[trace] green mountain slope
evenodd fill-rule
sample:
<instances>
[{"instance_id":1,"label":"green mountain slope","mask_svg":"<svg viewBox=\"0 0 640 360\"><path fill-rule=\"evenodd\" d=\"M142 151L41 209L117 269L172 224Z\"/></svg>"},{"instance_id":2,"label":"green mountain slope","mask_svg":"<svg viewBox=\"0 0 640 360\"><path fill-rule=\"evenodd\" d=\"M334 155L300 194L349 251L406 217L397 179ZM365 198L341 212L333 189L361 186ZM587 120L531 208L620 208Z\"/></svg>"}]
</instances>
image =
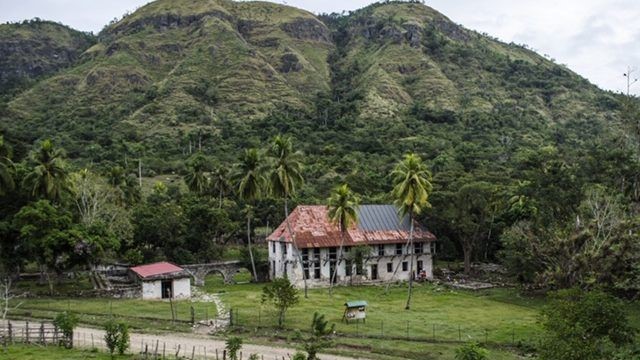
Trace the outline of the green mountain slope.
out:
<instances>
[{"instance_id":1,"label":"green mountain slope","mask_svg":"<svg viewBox=\"0 0 640 360\"><path fill-rule=\"evenodd\" d=\"M311 193L321 193L339 177L362 183L355 189L375 194L385 187L384 174L390 163L408 149L418 150L441 168L455 168L470 172L483 167L500 172L514 165L510 162L518 151L551 144L579 150L593 134L614 135L619 103L615 95L598 89L585 79L523 47L498 41L455 24L443 15L419 3L395 2L373 5L344 16L332 15L316 16L305 11L273 3L214 0L158 0L106 27L98 36L99 41L81 54L79 61L0 104L0 130L13 145L19 158L37 138L52 137L79 163L108 164L130 158L144 158L145 168L153 173L182 171L185 159L197 149L224 162L234 160L242 147L262 146L265 140L279 132L290 132L300 140L313 165L310 170L317 186Z\"/></svg>"},{"instance_id":2,"label":"green mountain slope","mask_svg":"<svg viewBox=\"0 0 640 360\"><path fill-rule=\"evenodd\" d=\"M92 36L53 22L33 20L21 23L0 25L0 95L9 92L17 87L28 85L31 81L53 73L74 64L78 58L95 40Z\"/></svg>"}]
</instances>

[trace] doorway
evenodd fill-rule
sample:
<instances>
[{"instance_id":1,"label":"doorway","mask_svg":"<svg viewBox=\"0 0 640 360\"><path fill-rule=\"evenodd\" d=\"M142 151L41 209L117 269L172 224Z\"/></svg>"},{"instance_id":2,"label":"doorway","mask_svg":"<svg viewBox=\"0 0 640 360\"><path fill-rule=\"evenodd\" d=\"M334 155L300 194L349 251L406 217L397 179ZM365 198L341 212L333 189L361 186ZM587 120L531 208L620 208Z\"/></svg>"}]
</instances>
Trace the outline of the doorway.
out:
<instances>
[{"instance_id":1,"label":"doorway","mask_svg":"<svg viewBox=\"0 0 640 360\"><path fill-rule=\"evenodd\" d=\"M371 267L371 280L378 280L378 265L376 264L372 264Z\"/></svg>"},{"instance_id":2,"label":"doorway","mask_svg":"<svg viewBox=\"0 0 640 360\"><path fill-rule=\"evenodd\" d=\"M165 299L172 298L173 290L173 281L171 280L165 280L161 282L161 294L163 299Z\"/></svg>"}]
</instances>

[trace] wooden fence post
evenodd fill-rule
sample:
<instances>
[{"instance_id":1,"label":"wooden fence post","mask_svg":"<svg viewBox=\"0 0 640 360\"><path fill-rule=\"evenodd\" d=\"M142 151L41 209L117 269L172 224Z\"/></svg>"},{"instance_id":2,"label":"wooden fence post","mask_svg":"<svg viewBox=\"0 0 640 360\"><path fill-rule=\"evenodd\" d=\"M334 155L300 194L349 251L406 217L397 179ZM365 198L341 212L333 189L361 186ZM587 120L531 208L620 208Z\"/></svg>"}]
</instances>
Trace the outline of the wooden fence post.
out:
<instances>
[{"instance_id":1,"label":"wooden fence post","mask_svg":"<svg viewBox=\"0 0 640 360\"><path fill-rule=\"evenodd\" d=\"M8 332L9 342L13 344L13 333L12 324L9 320L8 325Z\"/></svg>"},{"instance_id":2,"label":"wooden fence post","mask_svg":"<svg viewBox=\"0 0 640 360\"><path fill-rule=\"evenodd\" d=\"M40 342L42 345L46 345L45 339L44 328L44 324L45 323L41 322L40 331Z\"/></svg>"},{"instance_id":3,"label":"wooden fence post","mask_svg":"<svg viewBox=\"0 0 640 360\"><path fill-rule=\"evenodd\" d=\"M223 350L223 360L226 360L226 350L227 349Z\"/></svg>"},{"instance_id":4,"label":"wooden fence post","mask_svg":"<svg viewBox=\"0 0 640 360\"><path fill-rule=\"evenodd\" d=\"M29 344L30 343L29 334L29 323L30 322L26 321L25 334L25 343Z\"/></svg>"}]
</instances>

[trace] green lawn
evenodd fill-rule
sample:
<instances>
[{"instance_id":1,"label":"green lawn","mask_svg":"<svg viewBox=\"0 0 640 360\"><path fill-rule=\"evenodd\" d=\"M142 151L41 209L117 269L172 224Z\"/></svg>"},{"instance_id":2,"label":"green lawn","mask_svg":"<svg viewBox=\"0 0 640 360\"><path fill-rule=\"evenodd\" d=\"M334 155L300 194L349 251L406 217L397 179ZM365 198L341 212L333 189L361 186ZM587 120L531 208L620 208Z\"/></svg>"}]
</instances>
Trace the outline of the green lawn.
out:
<instances>
[{"instance_id":1,"label":"green lawn","mask_svg":"<svg viewBox=\"0 0 640 360\"><path fill-rule=\"evenodd\" d=\"M186 301L173 301L177 316L177 322L172 322L171 311L171 304L167 301L136 300L132 299L77 298L71 299L45 298L21 299L22 305L16 310L11 312L10 316L14 318L27 317L34 317L40 319L52 319L60 312L67 311L77 314L80 319L81 323L100 326L112 315L129 323L134 329L153 330L190 331L191 307L195 308L195 321L203 320L207 317L214 318L216 314L216 308L214 303L206 303Z\"/></svg>"},{"instance_id":2,"label":"green lawn","mask_svg":"<svg viewBox=\"0 0 640 360\"><path fill-rule=\"evenodd\" d=\"M333 297L329 297L327 289L311 289L307 300L300 294L300 303L287 313L286 328L303 330L308 327L313 313L317 311L324 314L328 320L336 324L336 331L352 336L385 337L443 341L485 341L497 343L528 342L535 341L540 329L537 320L539 309L544 301L520 297L515 290L500 289L478 292L457 291L428 284L419 284L415 289L412 310L404 310L406 298L406 285L392 286L388 295L384 295L384 288L376 286L336 287ZM218 276L209 276L204 289L209 292L219 292L226 305L234 309L235 322L246 327L275 326L275 313L271 307L260 303L262 285L252 284L223 285ZM343 304L348 300L366 300L369 304L366 323L346 324L341 321L344 309Z\"/></svg>"},{"instance_id":3,"label":"green lawn","mask_svg":"<svg viewBox=\"0 0 640 360\"><path fill-rule=\"evenodd\" d=\"M7 348L6 353L1 346L0 349L0 358L8 360L83 360L87 359L104 360L110 360L111 358L107 353L73 349L66 349L53 346L43 347L35 345L30 346L22 345L12 345ZM122 356L116 356L115 359L119 359L126 360L133 359L136 357L129 355Z\"/></svg>"}]
</instances>

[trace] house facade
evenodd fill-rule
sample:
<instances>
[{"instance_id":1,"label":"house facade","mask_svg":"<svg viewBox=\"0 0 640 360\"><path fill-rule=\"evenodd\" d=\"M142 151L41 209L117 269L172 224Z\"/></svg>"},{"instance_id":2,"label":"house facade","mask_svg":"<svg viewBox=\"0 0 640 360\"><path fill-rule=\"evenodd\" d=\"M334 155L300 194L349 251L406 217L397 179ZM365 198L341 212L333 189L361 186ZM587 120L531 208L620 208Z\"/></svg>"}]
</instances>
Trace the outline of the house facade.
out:
<instances>
[{"instance_id":1,"label":"house facade","mask_svg":"<svg viewBox=\"0 0 640 360\"><path fill-rule=\"evenodd\" d=\"M336 273L336 283L341 284L386 282L408 280L412 273L410 263L413 253L413 278L433 278L432 259L435 249L435 236L419 224L414 222L414 235L413 246L408 245L410 221L407 216L401 218L393 205L360 205L357 211L359 221L346 231L343 239L339 228L329 221L327 206L304 205L296 207L289 217L289 226L286 220L267 238L269 250L270 278L287 277L295 286L303 286L303 275L311 286L328 286L334 270ZM339 246L344 241L343 253L339 254ZM290 225L293 236L287 231Z\"/></svg>"},{"instance_id":2,"label":"house facade","mask_svg":"<svg viewBox=\"0 0 640 360\"><path fill-rule=\"evenodd\" d=\"M189 299L191 296L191 283L190 279L191 275L184 269L174 264L166 262L161 262L152 264L138 266L130 268L130 276L141 288L142 299Z\"/></svg>"}]
</instances>

